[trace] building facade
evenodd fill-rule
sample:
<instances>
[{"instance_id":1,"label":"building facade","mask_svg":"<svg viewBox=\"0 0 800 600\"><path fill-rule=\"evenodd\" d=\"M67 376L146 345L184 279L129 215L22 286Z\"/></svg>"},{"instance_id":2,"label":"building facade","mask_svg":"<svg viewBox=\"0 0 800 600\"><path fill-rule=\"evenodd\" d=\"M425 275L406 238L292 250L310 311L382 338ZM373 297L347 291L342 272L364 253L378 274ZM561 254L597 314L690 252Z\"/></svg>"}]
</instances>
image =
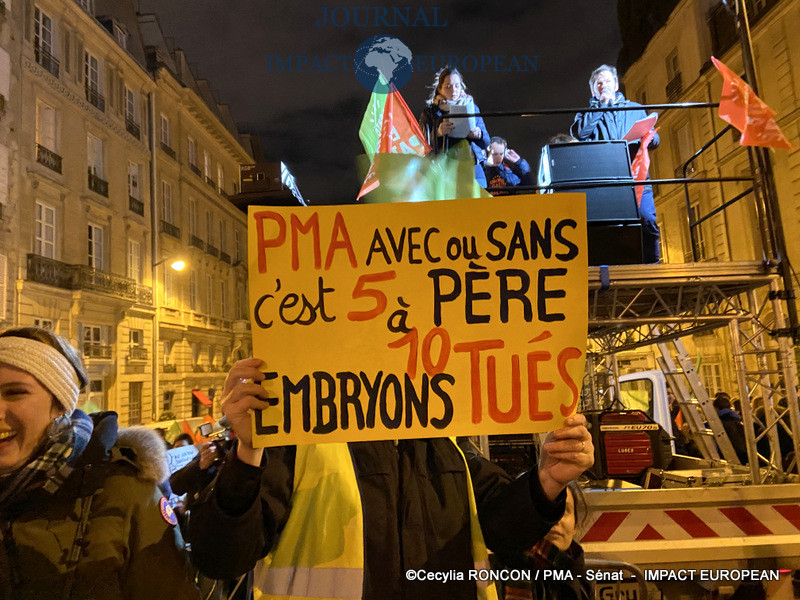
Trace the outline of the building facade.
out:
<instances>
[{"instance_id":1,"label":"building facade","mask_svg":"<svg viewBox=\"0 0 800 600\"><path fill-rule=\"evenodd\" d=\"M92 380L79 405L89 410L116 410L124 423L133 424L208 414L221 391L225 370L236 358L250 353L249 331L246 319L246 218L226 197L238 193L239 165L252 162L227 107L216 102L208 82L195 79L181 50L169 47L154 15L138 15L131 0L20 0L0 25L0 41L11 58L7 111L0 132L0 143L7 149L8 161L0 154L0 185L3 165L8 164L7 197L3 205L3 253L7 261L3 326L40 325L67 337L82 352ZM169 267L178 258L186 264L180 273Z\"/></svg>"},{"instance_id":2,"label":"building facade","mask_svg":"<svg viewBox=\"0 0 800 600\"><path fill-rule=\"evenodd\" d=\"M739 74L744 70L733 17L722 3L706 0L681 0L624 75L623 81L627 97L645 104L684 102L719 102L722 78L709 59L713 55ZM800 41L793 33L800 25L800 0L749 0L747 4L751 26L760 98L777 111L776 122L797 150L791 151L770 151L790 263L797 269L800 259L800 189L796 183L800 176ZM689 177L723 177L752 176L747 150L739 145L736 130L724 134L717 144L690 163L692 156L728 124L719 119L715 108L700 109L663 111L658 121L661 144L651 155L651 177L656 178L684 177L684 166ZM689 209L683 186L656 186L654 190L659 223L662 231L662 255L669 264L693 261L688 209L696 220L748 190L749 184L740 182L689 185ZM720 262L762 260L763 254L761 218L751 193L696 227L696 247L699 261ZM695 336L687 346L701 364L700 372L709 391L736 389L735 372L725 330ZM654 368L656 362L650 353L625 357L630 369Z\"/></svg>"}]
</instances>

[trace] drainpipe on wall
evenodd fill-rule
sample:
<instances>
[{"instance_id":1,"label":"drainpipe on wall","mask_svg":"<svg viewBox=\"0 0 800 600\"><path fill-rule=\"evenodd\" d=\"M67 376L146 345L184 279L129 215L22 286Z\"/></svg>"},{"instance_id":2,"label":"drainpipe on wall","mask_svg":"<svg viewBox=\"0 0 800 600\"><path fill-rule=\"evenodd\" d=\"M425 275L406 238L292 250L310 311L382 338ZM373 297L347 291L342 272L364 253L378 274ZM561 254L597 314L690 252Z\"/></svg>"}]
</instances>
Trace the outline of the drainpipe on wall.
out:
<instances>
[{"instance_id":1,"label":"drainpipe on wall","mask_svg":"<svg viewBox=\"0 0 800 600\"><path fill-rule=\"evenodd\" d=\"M158 314L159 310L158 282L157 273L158 251L158 216L156 190L156 162L155 123L155 92L148 92L148 106L149 114L148 125L149 145L151 154L150 161L150 206L151 228L151 281L153 288L153 301L154 307L152 341L152 365L151 419L157 421L157 398L159 386L159 364L158 357L160 330Z\"/></svg>"}]
</instances>

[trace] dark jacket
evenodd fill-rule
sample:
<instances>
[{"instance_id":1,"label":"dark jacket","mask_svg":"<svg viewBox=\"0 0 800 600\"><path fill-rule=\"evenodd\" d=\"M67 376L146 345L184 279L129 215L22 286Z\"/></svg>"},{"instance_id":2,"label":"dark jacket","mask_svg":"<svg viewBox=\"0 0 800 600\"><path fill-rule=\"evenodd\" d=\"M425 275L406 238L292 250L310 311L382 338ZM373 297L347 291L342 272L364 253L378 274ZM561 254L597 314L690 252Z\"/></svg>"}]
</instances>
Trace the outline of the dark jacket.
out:
<instances>
[{"instance_id":1,"label":"dark jacket","mask_svg":"<svg viewBox=\"0 0 800 600\"><path fill-rule=\"evenodd\" d=\"M94 424L92 437L65 483L52 495L37 489L5 509L0 516L2 551L0 555L0 600L72 599L77 600L149 600L157 598L179 600L199 598L182 553L182 540L179 532L162 514L157 482L167 475L163 440L154 431L144 428L118 429L116 412L93 414ZM82 515L88 520L83 539L75 536ZM76 565L66 568L65 559L73 551L79 558Z\"/></svg>"},{"instance_id":2,"label":"dark jacket","mask_svg":"<svg viewBox=\"0 0 800 600\"><path fill-rule=\"evenodd\" d=\"M541 543L543 549L536 548L516 557L497 557L497 563L501 568L526 569L536 574L530 582L518 581L509 583L505 586L504 595L516 598L529 598L533 600L591 600L594 596L594 586L585 577L584 551L580 545L573 541L566 551L562 551L546 542ZM545 575L544 571L559 571L561 580L550 574Z\"/></svg>"},{"instance_id":3,"label":"dark jacket","mask_svg":"<svg viewBox=\"0 0 800 600\"><path fill-rule=\"evenodd\" d=\"M441 136L438 132L438 128L442 121L448 117L448 113L442 110L435 104L427 104L419 118L419 124L426 138L434 153L440 153L447 150L463 138L454 138L450 136ZM476 164L482 164L485 160L483 152L489 145L490 137L482 117L475 117L476 126L481 129L482 135L479 140L469 140ZM474 104L476 112L480 112L478 106Z\"/></svg>"},{"instance_id":4,"label":"dark jacket","mask_svg":"<svg viewBox=\"0 0 800 600\"><path fill-rule=\"evenodd\" d=\"M504 161L501 165L495 166L489 166L484 163L484 170L486 175L487 187L494 188L520 186L528 186L532 185L531 176L531 170L528 163L525 159L521 158L516 162L510 164ZM501 191L492 190L492 195L499 195L505 193Z\"/></svg>"},{"instance_id":5,"label":"dark jacket","mask_svg":"<svg viewBox=\"0 0 800 600\"><path fill-rule=\"evenodd\" d=\"M643 109L637 110L605 111L577 113L570 129L571 135L581 141L621 140L635 122L646 117L648 113ZM639 107L642 105L628 100L618 91L613 105L619 107ZM632 160L639 148L640 142L629 143L629 152ZM661 140L657 132L648 147L651 150L658 147ZM599 108L603 106L600 101L593 97L590 101L590 107Z\"/></svg>"},{"instance_id":6,"label":"dark jacket","mask_svg":"<svg viewBox=\"0 0 800 600\"><path fill-rule=\"evenodd\" d=\"M463 600L476 598L475 582L411 582L404 576L407 569L466 572L474 568L471 550L467 487L467 476L472 478L484 538L489 549L525 550L541 539L564 512L564 493L554 504L546 500L535 472L512 480L504 471L484 459L472 457L468 459L469 473L457 448L448 439L432 439L349 443L362 500L365 544L364 600ZM231 451L212 489L194 504L190 532L195 564L206 574L215 578L231 578L250 570L275 544L290 512L296 447L268 448L266 464L262 469L245 465Z\"/></svg>"},{"instance_id":7,"label":"dark jacket","mask_svg":"<svg viewBox=\"0 0 800 600\"><path fill-rule=\"evenodd\" d=\"M739 414L730 408L724 408L718 411L718 415L736 453L742 465L748 464L748 458L746 440L743 423Z\"/></svg>"}]
</instances>

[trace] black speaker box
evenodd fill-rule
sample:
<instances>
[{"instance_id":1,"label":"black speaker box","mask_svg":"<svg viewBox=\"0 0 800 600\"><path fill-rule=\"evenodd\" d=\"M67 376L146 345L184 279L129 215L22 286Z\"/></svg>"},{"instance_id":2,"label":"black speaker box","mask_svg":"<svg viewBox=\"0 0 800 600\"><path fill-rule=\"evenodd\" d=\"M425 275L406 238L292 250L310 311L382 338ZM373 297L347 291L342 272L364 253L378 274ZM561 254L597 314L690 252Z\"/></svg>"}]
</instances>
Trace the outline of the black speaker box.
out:
<instances>
[{"instance_id":1,"label":"black speaker box","mask_svg":"<svg viewBox=\"0 0 800 600\"><path fill-rule=\"evenodd\" d=\"M590 222L587 227L588 237L588 260L590 266L611 265L639 264L643 263L641 223L636 222L622 223L618 224L596 223Z\"/></svg>"},{"instance_id":2,"label":"black speaker box","mask_svg":"<svg viewBox=\"0 0 800 600\"><path fill-rule=\"evenodd\" d=\"M632 178L628 145L626 141L593 141L553 144L547 146L548 163L551 183L603 180L623 180Z\"/></svg>"},{"instance_id":3,"label":"black speaker box","mask_svg":"<svg viewBox=\"0 0 800 600\"><path fill-rule=\"evenodd\" d=\"M597 221L608 221L616 223L626 221L635 222L639 220L639 216L634 188L621 186L619 187L607 187L556 189L556 193L567 192L586 193L587 217L588 222Z\"/></svg>"}]
</instances>

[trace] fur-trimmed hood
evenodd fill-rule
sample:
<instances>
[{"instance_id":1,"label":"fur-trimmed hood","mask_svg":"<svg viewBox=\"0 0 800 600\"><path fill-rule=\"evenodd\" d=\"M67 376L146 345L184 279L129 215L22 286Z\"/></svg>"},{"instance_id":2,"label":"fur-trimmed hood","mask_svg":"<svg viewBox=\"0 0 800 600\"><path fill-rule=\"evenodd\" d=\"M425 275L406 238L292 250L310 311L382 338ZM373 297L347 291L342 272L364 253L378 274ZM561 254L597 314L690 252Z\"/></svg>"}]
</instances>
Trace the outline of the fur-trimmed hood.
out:
<instances>
[{"instance_id":1,"label":"fur-trimmed hood","mask_svg":"<svg viewBox=\"0 0 800 600\"><path fill-rule=\"evenodd\" d=\"M169 475L166 454L166 447L164 441L156 431L142 426L132 427L119 429L116 445L125 456L135 463L139 470L139 477L144 480L153 482L158 484L166 480Z\"/></svg>"}]
</instances>

